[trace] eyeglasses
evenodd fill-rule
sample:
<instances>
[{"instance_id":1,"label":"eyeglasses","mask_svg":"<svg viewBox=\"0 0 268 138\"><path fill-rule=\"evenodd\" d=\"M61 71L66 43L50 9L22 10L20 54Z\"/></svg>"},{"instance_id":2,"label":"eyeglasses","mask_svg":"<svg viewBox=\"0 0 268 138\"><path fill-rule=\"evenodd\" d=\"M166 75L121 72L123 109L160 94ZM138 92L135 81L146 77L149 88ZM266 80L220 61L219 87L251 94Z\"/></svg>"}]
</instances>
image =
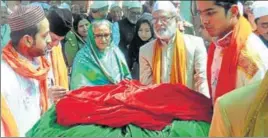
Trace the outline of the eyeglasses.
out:
<instances>
[{"instance_id":1,"label":"eyeglasses","mask_svg":"<svg viewBox=\"0 0 268 138\"><path fill-rule=\"evenodd\" d=\"M107 39L110 38L111 34L110 33L108 34L94 34L95 39L99 39L103 38Z\"/></svg>"},{"instance_id":2,"label":"eyeglasses","mask_svg":"<svg viewBox=\"0 0 268 138\"><path fill-rule=\"evenodd\" d=\"M170 17L163 17L157 18L153 18L152 23L154 24L158 22L158 20L160 20L162 24L163 23L167 23L176 16L172 16Z\"/></svg>"},{"instance_id":3,"label":"eyeglasses","mask_svg":"<svg viewBox=\"0 0 268 138\"><path fill-rule=\"evenodd\" d=\"M139 12L129 11L129 14L133 16L139 16L143 13Z\"/></svg>"}]
</instances>

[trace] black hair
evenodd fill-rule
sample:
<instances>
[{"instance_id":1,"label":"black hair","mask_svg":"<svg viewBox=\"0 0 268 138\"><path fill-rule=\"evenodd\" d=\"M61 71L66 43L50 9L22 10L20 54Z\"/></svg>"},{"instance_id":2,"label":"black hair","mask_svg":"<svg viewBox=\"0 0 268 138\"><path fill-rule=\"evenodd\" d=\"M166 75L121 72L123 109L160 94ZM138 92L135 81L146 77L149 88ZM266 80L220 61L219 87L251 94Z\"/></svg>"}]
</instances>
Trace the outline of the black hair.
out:
<instances>
[{"instance_id":1,"label":"black hair","mask_svg":"<svg viewBox=\"0 0 268 138\"><path fill-rule=\"evenodd\" d=\"M23 36L28 35L34 38L35 39L36 34L39 32L38 25L34 25L34 26L29 27L22 30L14 31L13 30L10 34L12 44L14 47L18 46L20 41L23 37Z\"/></svg>"},{"instance_id":2,"label":"black hair","mask_svg":"<svg viewBox=\"0 0 268 138\"><path fill-rule=\"evenodd\" d=\"M87 16L83 14L79 14L73 13L72 15L74 20L73 25L74 30L80 37L80 34L78 32L78 25L81 20L86 19L87 21Z\"/></svg>"},{"instance_id":3,"label":"black hair","mask_svg":"<svg viewBox=\"0 0 268 138\"><path fill-rule=\"evenodd\" d=\"M241 0L213 0L215 1L215 5L222 7L225 9L225 10L226 15L228 11L232 6L232 5L236 4Z\"/></svg>"}]
</instances>

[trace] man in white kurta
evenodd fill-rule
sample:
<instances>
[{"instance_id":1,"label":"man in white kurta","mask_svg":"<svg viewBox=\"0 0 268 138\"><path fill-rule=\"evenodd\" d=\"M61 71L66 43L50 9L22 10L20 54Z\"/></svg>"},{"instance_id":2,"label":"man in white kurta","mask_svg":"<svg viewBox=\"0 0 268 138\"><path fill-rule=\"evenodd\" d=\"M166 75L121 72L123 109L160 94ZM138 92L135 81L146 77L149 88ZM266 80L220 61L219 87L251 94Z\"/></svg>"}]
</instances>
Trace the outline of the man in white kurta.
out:
<instances>
[{"instance_id":1,"label":"man in white kurta","mask_svg":"<svg viewBox=\"0 0 268 138\"><path fill-rule=\"evenodd\" d=\"M40 83L42 80L46 80L46 77L49 70L49 64L41 56L45 55L47 49L47 45L51 40L49 34L49 23L45 16L44 11L39 6L20 6L7 18L11 28L11 40L3 50L1 62L1 99L5 99L6 107L1 103L1 136L10 136L14 137L18 136L23 137L25 134L39 119L45 106L44 107L41 101L41 92L48 92L40 89L41 85L43 89L47 86ZM11 128L9 123L11 118L12 119L16 127ZM4 116L5 112L9 112L11 116ZM35 34L32 28L34 28L38 31ZM43 75L42 79L38 79L39 75ZM27 28L30 32L26 32ZM16 128L18 130L11 130ZM44 69L40 69L41 66ZM25 74L24 76L20 74ZM46 104L46 109L48 105ZM5 126L3 125L5 121ZM46 66L42 65L46 64Z\"/></svg>"},{"instance_id":2,"label":"man in white kurta","mask_svg":"<svg viewBox=\"0 0 268 138\"><path fill-rule=\"evenodd\" d=\"M161 83L170 83L170 76L172 63L173 51L175 42L174 41L176 36L175 32L170 30L176 30L176 25L178 20L172 15L176 14L176 10L174 6L171 2L167 1L159 1L155 3L153 11L153 20L154 26L159 25L163 27L163 28L167 28L162 34L157 32L155 27L154 30L156 34L157 39L150 42L146 44L140 48L140 56L139 60L140 64L140 80L144 85L148 85L153 84L153 66L154 48L156 41L159 40L161 41L162 54ZM186 86L189 88L201 93L206 96L209 97L208 87L206 75L206 63L207 55L205 46L202 38L189 35L183 34L183 39L184 41L187 61L186 62L186 75L187 79ZM164 14L159 16L156 13L160 11Z\"/></svg>"}]
</instances>

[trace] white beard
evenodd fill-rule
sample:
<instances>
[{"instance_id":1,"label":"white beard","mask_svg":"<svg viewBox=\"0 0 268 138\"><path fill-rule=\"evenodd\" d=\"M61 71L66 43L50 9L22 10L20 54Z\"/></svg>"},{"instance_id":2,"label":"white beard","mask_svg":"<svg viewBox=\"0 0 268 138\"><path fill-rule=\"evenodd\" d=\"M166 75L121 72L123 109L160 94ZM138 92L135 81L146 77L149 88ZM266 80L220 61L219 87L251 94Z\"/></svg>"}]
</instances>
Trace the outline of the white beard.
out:
<instances>
[{"instance_id":1,"label":"white beard","mask_svg":"<svg viewBox=\"0 0 268 138\"><path fill-rule=\"evenodd\" d=\"M157 38L162 39L170 39L176 32L177 26L176 22L174 22L172 23L165 28L161 29L160 29L157 31L154 27L154 31Z\"/></svg>"}]
</instances>

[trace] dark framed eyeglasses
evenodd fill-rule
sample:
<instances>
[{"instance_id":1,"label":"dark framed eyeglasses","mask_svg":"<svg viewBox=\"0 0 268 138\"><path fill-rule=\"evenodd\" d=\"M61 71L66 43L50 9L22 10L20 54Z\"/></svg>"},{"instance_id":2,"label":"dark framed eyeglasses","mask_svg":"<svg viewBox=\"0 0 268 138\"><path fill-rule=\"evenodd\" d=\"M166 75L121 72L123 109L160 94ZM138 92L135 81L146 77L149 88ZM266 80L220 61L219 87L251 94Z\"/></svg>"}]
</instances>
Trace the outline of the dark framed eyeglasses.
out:
<instances>
[{"instance_id":1,"label":"dark framed eyeglasses","mask_svg":"<svg viewBox=\"0 0 268 138\"><path fill-rule=\"evenodd\" d=\"M107 33L105 34L94 34L94 37L97 39L105 38L106 39L110 38L111 34L112 33Z\"/></svg>"}]
</instances>

